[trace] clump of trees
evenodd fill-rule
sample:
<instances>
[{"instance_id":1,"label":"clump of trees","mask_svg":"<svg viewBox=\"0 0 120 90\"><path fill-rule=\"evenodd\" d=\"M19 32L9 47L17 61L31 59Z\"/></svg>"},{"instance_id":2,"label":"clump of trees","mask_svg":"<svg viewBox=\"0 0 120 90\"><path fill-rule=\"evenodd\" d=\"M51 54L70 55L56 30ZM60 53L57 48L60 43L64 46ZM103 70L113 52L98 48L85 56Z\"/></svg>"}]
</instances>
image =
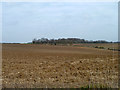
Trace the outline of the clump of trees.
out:
<instances>
[{"instance_id":1,"label":"clump of trees","mask_svg":"<svg viewBox=\"0 0 120 90\"><path fill-rule=\"evenodd\" d=\"M51 44L55 45L58 44L73 44L86 43L111 43L103 40L93 41L89 41L84 39L74 38L68 38L64 39L66 38L52 39L42 38L40 39L33 39L32 43L35 44Z\"/></svg>"}]
</instances>

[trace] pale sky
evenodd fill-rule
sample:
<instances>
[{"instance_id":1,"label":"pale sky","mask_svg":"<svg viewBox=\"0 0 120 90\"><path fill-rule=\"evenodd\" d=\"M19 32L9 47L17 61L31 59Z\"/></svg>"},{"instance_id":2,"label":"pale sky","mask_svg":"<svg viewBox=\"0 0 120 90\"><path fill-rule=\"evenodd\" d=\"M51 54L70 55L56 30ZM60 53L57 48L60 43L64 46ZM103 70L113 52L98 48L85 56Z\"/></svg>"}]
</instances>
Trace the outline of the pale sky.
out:
<instances>
[{"instance_id":1,"label":"pale sky","mask_svg":"<svg viewBox=\"0 0 120 90\"><path fill-rule=\"evenodd\" d=\"M89 40L99 40L114 41L118 41L118 3L116 2L6 2L2 3L2 11L3 9L2 16L2 34L3 42L9 42L7 43L18 42L29 42L33 40L35 38L43 38L43 37L51 39L52 38L79 38Z\"/></svg>"}]
</instances>

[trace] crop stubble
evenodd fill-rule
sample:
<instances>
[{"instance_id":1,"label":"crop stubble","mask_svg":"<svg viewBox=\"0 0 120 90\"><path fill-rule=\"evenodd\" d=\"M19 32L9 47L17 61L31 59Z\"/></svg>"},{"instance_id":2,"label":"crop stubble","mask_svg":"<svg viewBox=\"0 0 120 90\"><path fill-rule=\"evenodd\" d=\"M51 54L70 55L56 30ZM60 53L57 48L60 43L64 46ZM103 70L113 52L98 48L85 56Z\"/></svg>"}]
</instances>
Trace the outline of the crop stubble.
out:
<instances>
[{"instance_id":1,"label":"crop stubble","mask_svg":"<svg viewBox=\"0 0 120 90\"><path fill-rule=\"evenodd\" d=\"M2 58L3 62L2 67L2 73L3 79L2 83L3 87L7 87L8 88L12 87L31 88L39 87L40 88L44 88L46 87L51 88L55 87L60 88L60 87L69 88L80 87L93 84L100 85L104 85L115 88L118 87L118 58L117 51L103 50L94 48L82 47L62 46L45 45L33 44L3 44L2 47Z\"/></svg>"}]
</instances>

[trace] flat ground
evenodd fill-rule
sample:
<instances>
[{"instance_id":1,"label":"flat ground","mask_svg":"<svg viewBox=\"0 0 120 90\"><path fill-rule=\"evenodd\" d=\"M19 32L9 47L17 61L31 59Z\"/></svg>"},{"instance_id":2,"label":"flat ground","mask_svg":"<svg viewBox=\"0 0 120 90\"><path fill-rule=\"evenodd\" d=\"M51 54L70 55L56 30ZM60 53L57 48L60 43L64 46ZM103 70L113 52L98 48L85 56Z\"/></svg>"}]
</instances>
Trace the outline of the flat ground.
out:
<instances>
[{"instance_id":1,"label":"flat ground","mask_svg":"<svg viewBox=\"0 0 120 90\"><path fill-rule=\"evenodd\" d=\"M118 87L118 60L117 56L118 56L117 51L108 50L104 49L100 49L88 47L78 46L80 47L68 46L41 45L25 44L3 44L2 47L2 56L3 64L2 62L3 87L25 87L30 88L37 87L42 88L49 87L47 88L58 87L62 87L67 88L65 87L73 88L77 87L78 88L84 86L91 85L95 84L94 85L114 87Z\"/></svg>"}]
</instances>

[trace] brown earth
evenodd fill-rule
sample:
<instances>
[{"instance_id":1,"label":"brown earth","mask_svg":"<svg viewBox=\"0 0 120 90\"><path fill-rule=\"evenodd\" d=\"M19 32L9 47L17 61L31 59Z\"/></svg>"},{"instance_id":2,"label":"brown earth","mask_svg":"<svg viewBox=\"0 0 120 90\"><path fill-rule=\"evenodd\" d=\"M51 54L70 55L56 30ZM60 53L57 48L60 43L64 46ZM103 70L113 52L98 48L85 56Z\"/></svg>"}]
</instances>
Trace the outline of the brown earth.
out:
<instances>
[{"instance_id":1,"label":"brown earth","mask_svg":"<svg viewBox=\"0 0 120 90\"><path fill-rule=\"evenodd\" d=\"M118 87L118 52L116 51L112 51L103 49L99 49L87 47L62 46L44 45L22 44L3 44L2 47L2 72L3 78L2 76L3 82L2 80L3 89L4 87L11 88L9 87L15 88L13 87L33 88L37 87L42 88L46 88L44 87L51 88L55 87L59 88L61 87L68 88L77 88L88 85L92 85L92 84L101 86L102 85L115 88Z\"/></svg>"}]
</instances>

